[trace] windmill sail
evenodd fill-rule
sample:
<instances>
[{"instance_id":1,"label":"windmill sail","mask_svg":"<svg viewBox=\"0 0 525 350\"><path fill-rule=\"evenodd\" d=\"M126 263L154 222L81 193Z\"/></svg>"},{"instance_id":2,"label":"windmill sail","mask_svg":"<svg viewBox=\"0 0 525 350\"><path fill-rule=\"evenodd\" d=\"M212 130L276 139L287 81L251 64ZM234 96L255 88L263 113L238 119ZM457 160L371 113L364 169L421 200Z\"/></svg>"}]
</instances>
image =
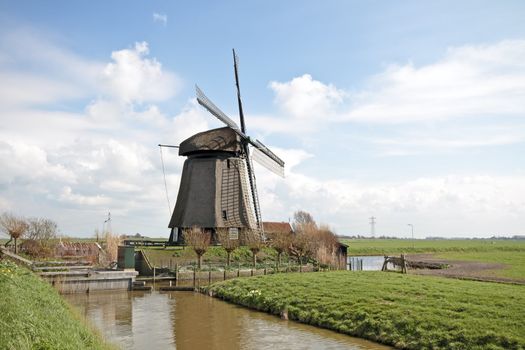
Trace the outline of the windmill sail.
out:
<instances>
[{"instance_id":1,"label":"windmill sail","mask_svg":"<svg viewBox=\"0 0 525 350\"><path fill-rule=\"evenodd\" d=\"M230 127L235 130L239 130L239 126L230 118L217 107L203 92L197 85L196 90L197 99L198 103L208 110L212 114L217 118Z\"/></svg>"},{"instance_id":2,"label":"windmill sail","mask_svg":"<svg viewBox=\"0 0 525 350\"><path fill-rule=\"evenodd\" d=\"M259 149L255 147L251 147L251 158L258 163L270 171L284 178L284 167L268 156Z\"/></svg>"},{"instance_id":3,"label":"windmill sail","mask_svg":"<svg viewBox=\"0 0 525 350\"><path fill-rule=\"evenodd\" d=\"M234 68L237 93L237 97L241 127L217 107L203 92L197 85L196 88L196 94L198 103L226 125L239 136L239 145L241 150L235 154L245 159L247 175L252 199L253 208L258 229L263 232L259 201L257 192L255 175L253 169L252 159L256 161L271 171L283 177L284 177L284 162L264 145L259 141L251 138L247 136L239 84L238 65L238 59L233 49Z\"/></svg>"}]
</instances>

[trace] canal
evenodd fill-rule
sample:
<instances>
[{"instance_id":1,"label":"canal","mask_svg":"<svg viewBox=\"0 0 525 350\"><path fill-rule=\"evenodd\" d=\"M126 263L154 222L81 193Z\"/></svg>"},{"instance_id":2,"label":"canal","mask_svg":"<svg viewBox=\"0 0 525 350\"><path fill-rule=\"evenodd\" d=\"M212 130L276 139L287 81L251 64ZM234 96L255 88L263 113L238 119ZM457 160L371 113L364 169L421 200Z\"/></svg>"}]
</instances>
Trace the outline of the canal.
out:
<instances>
[{"instance_id":1,"label":"canal","mask_svg":"<svg viewBox=\"0 0 525 350\"><path fill-rule=\"evenodd\" d=\"M76 308L96 327L107 340L123 349L174 349L183 350L220 349L233 350L237 349L256 350L269 349L273 350L290 349L372 349L377 350L390 348L360 339L351 337L334 332L290 321L284 321L274 316L240 307L201 294L190 292L117 292L96 292L88 294L74 294L64 295L65 299Z\"/></svg>"}]
</instances>

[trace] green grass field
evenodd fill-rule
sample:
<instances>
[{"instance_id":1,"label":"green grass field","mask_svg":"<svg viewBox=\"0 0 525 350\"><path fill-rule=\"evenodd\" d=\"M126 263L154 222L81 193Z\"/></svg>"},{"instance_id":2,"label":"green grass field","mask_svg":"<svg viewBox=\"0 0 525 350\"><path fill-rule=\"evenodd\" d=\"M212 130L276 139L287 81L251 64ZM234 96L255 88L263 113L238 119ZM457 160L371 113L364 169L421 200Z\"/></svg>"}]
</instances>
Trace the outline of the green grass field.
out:
<instances>
[{"instance_id":1,"label":"green grass field","mask_svg":"<svg viewBox=\"0 0 525 350\"><path fill-rule=\"evenodd\" d=\"M106 344L99 335L95 334L63 300L50 285L42 281L30 271L5 261L0 261L0 349L15 349L19 350L32 349L46 350L51 349L111 349L112 347Z\"/></svg>"},{"instance_id":2,"label":"green grass field","mask_svg":"<svg viewBox=\"0 0 525 350\"><path fill-rule=\"evenodd\" d=\"M349 245L348 249L349 255L389 255L405 253L409 254L422 253L434 253L437 258L453 260L459 260L497 263L507 265L502 269L493 269L480 272L480 277L501 277L525 280L525 240L491 240L487 239L455 240L416 240L394 239L357 239L353 240L343 240L344 243Z\"/></svg>"},{"instance_id":3,"label":"green grass field","mask_svg":"<svg viewBox=\"0 0 525 350\"><path fill-rule=\"evenodd\" d=\"M525 326L523 319L525 312L525 287L521 286L381 272L352 272L338 271L325 273L281 274L231 280L214 284L208 288L220 298L252 308L278 315L283 310L287 310L289 318L295 320L406 349L525 349Z\"/></svg>"},{"instance_id":4,"label":"green grass field","mask_svg":"<svg viewBox=\"0 0 525 350\"><path fill-rule=\"evenodd\" d=\"M490 240L486 239L442 240L421 240L399 239L342 239L341 241L349 246L348 251L348 255L374 255L408 253L425 253L448 252L476 252L509 251L525 252L525 240Z\"/></svg>"}]
</instances>

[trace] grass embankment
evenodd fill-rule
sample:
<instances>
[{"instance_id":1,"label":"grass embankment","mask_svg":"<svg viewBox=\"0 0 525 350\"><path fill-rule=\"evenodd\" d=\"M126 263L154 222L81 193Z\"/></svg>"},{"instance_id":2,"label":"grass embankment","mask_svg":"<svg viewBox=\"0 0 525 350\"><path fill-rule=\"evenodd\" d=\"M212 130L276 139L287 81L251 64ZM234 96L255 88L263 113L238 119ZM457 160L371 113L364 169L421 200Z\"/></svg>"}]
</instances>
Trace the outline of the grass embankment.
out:
<instances>
[{"instance_id":1,"label":"grass embankment","mask_svg":"<svg viewBox=\"0 0 525 350\"><path fill-rule=\"evenodd\" d=\"M295 320L405 349L525 349L525 326L522 319L525 314L525 288L521 286L499 284L377 272L338 272L302 274L282 274L230 280L213 284L209 289L220 298L245 306L278 315L283 310L287 310L289 318Z\"/></svg>"},{"instance_id":2,"label":"grass embankment","mask_svg":"<svg viewBox=\"0 0 525 350\"><path fill-rule=\"evenodd\" d=\"M194 264L197 260L197 256L191 247L182 247L177 246L173 247L140 247L145 252L151 264L158 267L163 266L168 266L171 260L172 266L177 263L180 266ZM203 261L204 265L212 264L213 265L223 265L226 263L227 255L226 251L220 246L211 246L203 256ZM232 267L243 266L252 266L252 254L247 247L239 247L233 252L231 257L232 261ZM262 265L275 265L277 258L277 254L275 250L271 248L265 247L259 252L257 260ZM283 255L282 262L288 261L287 257Z\"/></svg>"},{"instance_id":3,"label":"grass embankment","mask_svg":"<svg viewBox=\"0 0 525 350\"><path fill-rule=\"evenodd\" d=\"M0 349L9 349L111 349L112 347L108 345L84 323L77 314L73 312L52 287L40 279L27 269L19 267L12 263L0 261Z\"/></svg>"}]
</instances>

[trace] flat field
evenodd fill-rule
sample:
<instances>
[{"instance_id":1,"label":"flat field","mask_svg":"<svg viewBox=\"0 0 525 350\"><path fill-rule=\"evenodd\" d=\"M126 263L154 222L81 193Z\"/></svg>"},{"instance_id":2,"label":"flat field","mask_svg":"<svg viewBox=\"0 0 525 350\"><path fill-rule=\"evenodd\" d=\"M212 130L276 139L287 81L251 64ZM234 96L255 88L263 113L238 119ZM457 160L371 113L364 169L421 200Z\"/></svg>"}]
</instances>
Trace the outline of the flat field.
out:
<instances>
[{"instance_id":1,"label":"flat field","mask_svg":"<svg viewBox=\"0 0 525 350\"><path fill-rule=\"evenodd\" d=\"M495 277L508 278L525 281L525 240L501 240L479 239L447 240L417 240L395 239L356 239L343 241L348 246L349 255L397 255L402 253L411 254L432 253L434 258L447 260L468 261L474 261L484 263L494 263L494 268L488 266L486 270L474 272L473 277Z\"/></svg>"},{"instance_id":2,"label":"flat field","mask_svg":"<svg viewBox=\"0 0 525 350\"><path fill-rule=\"evenodd\" d=\"M485 262L499 264L503 264L503 266L498 268L483 270L480 275L488 277L503 277L518 280L525 280L525 251L493 251L491 252L449 252L439 253L435 255L437 258L441 258L449 260L457 260L468 261Z\"/></svg>"},{"instance_id":3,"label":"flat field","mask_svg":"<svg viewBox=\"0 0 525 350\"><path fill-rule=\"evenodd\" d=\"M525 252L525 240L492 240L486 239L430 240L390 239L342 239L341 241L349 246L348 251L348 255L375 255L408 253L406 254L423 253L450 252L482 252L505 251L512 251Z\"/></svg>"},{"instance_id":4,"label":"flat field","mask_svg":"<svg viewBox=\"0 0 525 350\"><path fill-rule=\"evenodd\" d=\"M406 349L525 349L525 325L522 320L525 313L525 286L449 279L429 276L406 275L381 272L338 272L281 274L230 280L213 284L209 289L218 297L245 306L278 315L285 309L291 319Z\"/></svg>"}]
</instances>

